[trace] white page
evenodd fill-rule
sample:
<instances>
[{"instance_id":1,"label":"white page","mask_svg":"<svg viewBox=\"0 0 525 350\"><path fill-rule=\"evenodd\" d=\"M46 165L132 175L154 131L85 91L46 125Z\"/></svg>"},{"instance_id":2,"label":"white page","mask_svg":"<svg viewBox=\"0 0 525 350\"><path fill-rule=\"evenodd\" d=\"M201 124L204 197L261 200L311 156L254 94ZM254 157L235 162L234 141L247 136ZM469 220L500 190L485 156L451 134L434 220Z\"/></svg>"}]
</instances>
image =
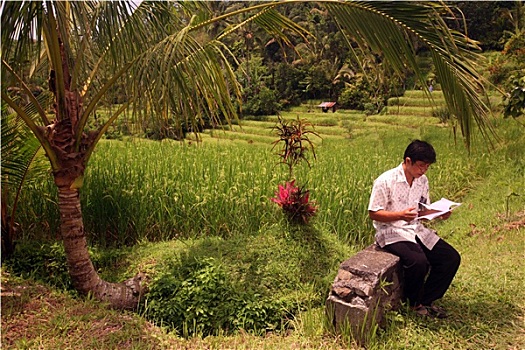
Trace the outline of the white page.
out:
<instances>
[{"instance_id":1,"label":"white page","mask_svg":"<svg viewBox=\"0 0 525 350\"><path fill-rule=\"evenodd\" d=\"M437 210L437 212L417 217L416 220L423 219L431 220L448 212L452 210L461 205L461 203L454 202L444 198L441 198L440 200L433 203L429 205L419 202L419 204L423 205L426 209L433 210Z\"/></svg>"}]
</instances>

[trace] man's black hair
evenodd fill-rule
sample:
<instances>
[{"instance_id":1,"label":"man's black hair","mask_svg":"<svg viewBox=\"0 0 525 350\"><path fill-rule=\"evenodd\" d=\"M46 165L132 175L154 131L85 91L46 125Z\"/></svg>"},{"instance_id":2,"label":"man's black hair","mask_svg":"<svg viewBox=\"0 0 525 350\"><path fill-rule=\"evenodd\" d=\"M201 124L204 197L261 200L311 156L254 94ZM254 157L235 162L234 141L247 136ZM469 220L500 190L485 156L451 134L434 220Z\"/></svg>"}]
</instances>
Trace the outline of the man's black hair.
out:
<instances>
[{"instance_id":1,"label":"man's black hair","mask_svg":"<svg viewBox=\"0 0 525 350\"><path fill-rule=\"evenodd\" d=\"M407 147L404 153L403 159L406 160L407 157L411 159L412 163L414 163L417 161L421 161L428 164L436 163L436 153L432 145L427 142L419 140L413 140Z\"/></svg>"}]
</instances>

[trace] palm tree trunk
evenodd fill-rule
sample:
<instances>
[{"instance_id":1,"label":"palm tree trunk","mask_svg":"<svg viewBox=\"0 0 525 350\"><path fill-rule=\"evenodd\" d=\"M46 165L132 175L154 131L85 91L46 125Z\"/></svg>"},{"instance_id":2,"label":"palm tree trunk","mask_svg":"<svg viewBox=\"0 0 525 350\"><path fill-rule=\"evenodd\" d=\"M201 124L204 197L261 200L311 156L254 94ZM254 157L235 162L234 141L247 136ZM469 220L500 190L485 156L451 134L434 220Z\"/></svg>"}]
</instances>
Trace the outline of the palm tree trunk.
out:
<instances>
[{"instance_id":1,"label":"palm tree trunk","mask_svg":"<svg viewBox=\"0 0 525 350\"><path fill-rule=\"evenodd\" d=\"M58 192L61 221L60 229L67 258L67 262L71 279L76 290L83 294L92 293L96 299L108 302L111 306L120 309L136 309L142 293L142 288L141 283L144 275L138 275L131 279L119 284L111 283L105 281L100 278L91 261L87 247L86 235L85 235L78 189L72 189L68 187L59 187Z\"/></svg>"}]
</instances>

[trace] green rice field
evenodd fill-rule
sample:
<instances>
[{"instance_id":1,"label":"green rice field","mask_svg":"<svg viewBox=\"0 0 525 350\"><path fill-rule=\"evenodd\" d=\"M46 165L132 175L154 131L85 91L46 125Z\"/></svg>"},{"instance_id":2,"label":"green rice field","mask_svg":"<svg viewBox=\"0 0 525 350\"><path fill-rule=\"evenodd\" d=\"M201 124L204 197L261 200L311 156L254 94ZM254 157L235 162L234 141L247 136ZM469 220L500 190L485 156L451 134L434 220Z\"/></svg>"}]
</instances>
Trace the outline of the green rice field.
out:
<instances>
[{"instance_id":1,"label":"green rice field","mask_svg":"<svg viewBox=\"0 0 525 350\"><path fill-rule=\"evenodd\" d=\"M201 237L211 235L227 237L234 232L255 232L266 225L271 225L283 219L282 214L274 203L270 201L278 186L288 180L286 167L279 163L279 144L274 147L276 118L269 117L264 121L243 121L221 129L207 130L199 135L192 135L184 142L170 140L156 141L134 138L119 140L102 140L87 168L84 187L81 192L85 225L92 243L107 246L122 244L132 245L143 240L163 240L184 237ZM311 129L320 136L310 136L316 148L309 155L310 168L304 163L294 170L297 183L311 191L311 197L319 208L313 224L329 231L346 242L361 245L370 242L372 229L366 211L369 194L373 179L383 171L400 164L405 146L413 139L418 138L432 142L438 153L438 163L429 170L434 196L445 196L457 201L483 176L492 153L480 139L475 142L470 157L462 142L456 142L450 129L431 117L377 115L368 117L343 110L332 113L298 113L294 111L282 114L288 120L300 118L312 123ZM52 181L50 177L25 191L19 216L25 237L53 237L58 230L58 215Z\"/></svg>"}]
</instances>

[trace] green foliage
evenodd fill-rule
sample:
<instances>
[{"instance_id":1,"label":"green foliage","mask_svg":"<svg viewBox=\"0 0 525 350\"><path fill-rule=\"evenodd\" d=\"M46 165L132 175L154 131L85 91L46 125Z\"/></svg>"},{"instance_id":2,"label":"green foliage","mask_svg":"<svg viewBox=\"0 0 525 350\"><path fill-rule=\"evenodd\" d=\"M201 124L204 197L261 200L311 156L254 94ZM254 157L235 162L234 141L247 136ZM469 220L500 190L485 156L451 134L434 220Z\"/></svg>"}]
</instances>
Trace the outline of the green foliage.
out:
<instances>
[{"instance_id":1,"label":"green foliage","mask_svg":"<svg viewBox=\"0 0 525 350\"><path fill-rule=\"evenodd\" d=\"M330 78L330 65L324 60L320 61L313 64L309 67L308 72L301 84L303 87L306 99L317 99L328 98L332 97L331 94L332 82Z\"/></svg>"},{"instance_id":2,"label":"green foliage","mask_svg":"<svg viewBox=\"0 0 525 350\"><path fill-rule=\"evenodd\" d=\"M60 242L48 243L34 242L22 242L17 245L13 257L6 263L13 272L26 278L30 278L41 281L61 289L72 290L71 278L69 277L64 249Z\"/></svg>"},{"instance_id":3,"label":"green foliage","mask_svg":"<svg viewBox=\"0 0 525 350\"><path fill-rule=\"evenodd\" d=\"M145 133L145 138L153 140L160 140L167 139L180 140L184 139L186 132L181 129L174 123L167 121L168 122L154 123Z\"/></svg>"},{"instance_id":4,"label":"green foliage","mask_svg":"<svg viewBox=\"0 0 525 350\"><path fill-rule=\"evenodd\" d=\"M368 83L361 83L356 86L348 86L342 90L340 97L339 95L338 103L344 108L359 110L364 111L366 115L371 115L376 114L384 107L386 99L391 96L388 94L377 96Z\"/></svg>"},{"instance_id":5,"label":"green foliage","mask_svg":"<svg viewBox=\"0 0 525 350\"><path fill-rule=\"evenodd\" d=\"M453 2L462 12L456 12L459 19L465 17L466 21L450 20L448 25L452 28L462 27L466 24L468 33L470 38L479 41L481 46L485 50L501 50L503 47L502 38L505 32L512 29L512 23L509 21L505 12L518 6L518 2L506 1L486 1L482 2L464 1Z\"/></svg>"},{"instance_id":6,"label":"green foliage","mask_svg":"<svg viewBox=\"0 0 525 350\"><path fill-rule=\"evenodd\" d=\"M347 87L343 89L339 97L338 102L341 106L343 108L361 110L365 110L365 104L369 103L370 99L369 95L365 89L359 86L355 87L351 86L352 87Z\"/></svg>"},{"instance_id":7,"label":"green foliage","mask_svg":"<svg viewBox=\"0 0 525 350\"><path fill-rule=\"evenodd\" d=\"M146 317L172 329L185 337L200 334L205 336L218 333L220 330L231 331L242 329L253 331L264 331L277 329L281 327L286 311L290 307L281 301L268 299L252 291L245 289L228 274L226 270L215 258L197 258L184 255L180 260L172 261L167 264L166 270L158 274L150 285L150 289L144 307L144 313Z\"/></svg>"},{"instance_id":8,"label":"green foliage","mask_svg":"<svg viewBox=\"0 0 525 350\"><path fill-rule=\"evenodd\" d=\"M268 115L272 115L278 113L278 111L282 109L282 105L278 101L278 97L275 91L271 90L264 86L258 89L257 93L250 93L250 89L245 89L245 94L248 96L242 107L242 111L243 115L263 116Z\"/></svg>"},{"instance_id":9,"label":"green foliage","mask_svg":"<svg viewBox=\"0 0 525 350\"><path fill-rule=\"evenodd\" d=\"M31 184L41 181L44 177L46 168L40 153L40 146L37 139L31 134L28 128L18 119L14 113L10 114L6 105L2 103L1 120L1 173L1 237L2 243L1 247L2 255L2 260L9 257L13 254L17 239L19 239L19 225L17 215L19 202L21 193Z\"/></svg>"},{"instance_id":10,"label":"green foliage","mask_svg":"<svg viewBox=\"0 0 525 350\"><path fill-rule=\"evenodd\" d=\"M503 51L502 52L504 55L518 59L518 60L525 55L525 30L523 29L519 30L519 28L509 39L506 43ZM524 18L523 20L525 23L525 14L521 14Z\"/></svg>"},{"instance_id":11,"label":"green foliage","mask_svg":"<svg viewBox=\"0 0 525 350\"><path fill-rule=\"evenodd\" d=\"M516 118L525 113L525 75L519 79L517 77L514 81L514 87L509 95L505 104L504 113L504 117L511 117Z\"/></svg>"},{"instance_id":12,"label":"green foliage","mask_svg":"<svg viewBox=\"0 0 525 350\"><path fill-rule=\"evenodd\" d=\"M296 106L300 105L301 101L304 97L299 83L304 79L306 72L304 68L299 67L282 62L273 66L274 83L273 87L277 93L282 105L285 109L292 106Z\"/></svg>"},{"instance_id":13,"label":"green foliage","mask_svg":"<svg viewBox=\"0 0 525 350\"><path fill-rule=\"evenodd\" d=\"M516 118L523 114L525 107L525 62L522 57L518 52L525 50L523 42L512 41L516 46L511 50L486 54L489 61L486 74L489 80L497 87L499 92L504 91L503 100L503 116L506 118L511 117ZM520 37L524 37L522 33Z\"/></svg>"},{"instance_id":14,"label":"green foliage","mask_svg":"<svg viewBox=\"0 0 525 350\"><path fill-rule=\"evenodd\" d=\"M439 119L441 123L446 123L451 120L451 115L447 107L441 107L432 111L432 116Z\"/></svg>"},{"instance_id":15,"label":"green foliage","mask_svg":"<svg viewBox=\"0 0 525 350\"><path fill-rule=\"evenodd\" d=\"M507 86L512 82L509 81L510 77L514 72L518 70L520 66L519 63L514 60L496 53L488 67L489 76L489 80L494 84L500 86Z\"/></svg>"},{"instance_id":16,"label":"green foliage","mask_svg":"<svg viewBox=\"0 0 525 350\"><path fill-rule=\"evenodd\" d=\"M248 60L243 61L239 66L236 73L238 80L243 87L243 94L242 115L260 116L276 114L282 107L279 101L279 97L276 91L268 87L267 81L270 79L269 74L268 67L264 65L261 57L255 56Z\"/></svg>"},{"instance_id":17,"label":"green foliage","mask_svg":"<svg viewBox=\"0 0 525 350\"><path fill-rule=\"evenodd\" d=\"M17 244L14 254L6 262L6 264L12 272L23 277L37 280L60 289L74 291L68 271L67 262L64 248L61 242L47 242L29 241L25 240ZM90 248L89 250L92 261L96 268L102 270L106 273L109 280L115 280L119 265L123 259L128 253L125 249L105 250L100 250L96 248Z\"/></svg>"},{"instance_id":18,"label":"green foliage","mask_svg":"<svg viewBox=\"0 0 525 350\"><path fill-rule=\"evenodd\" d=\"M382 109L383 105L383 104L379 102L373 103L374 102L369 102L364 104L364 109L365 115L371 115L376 114Z\"/></svg>"}]
</instances>

